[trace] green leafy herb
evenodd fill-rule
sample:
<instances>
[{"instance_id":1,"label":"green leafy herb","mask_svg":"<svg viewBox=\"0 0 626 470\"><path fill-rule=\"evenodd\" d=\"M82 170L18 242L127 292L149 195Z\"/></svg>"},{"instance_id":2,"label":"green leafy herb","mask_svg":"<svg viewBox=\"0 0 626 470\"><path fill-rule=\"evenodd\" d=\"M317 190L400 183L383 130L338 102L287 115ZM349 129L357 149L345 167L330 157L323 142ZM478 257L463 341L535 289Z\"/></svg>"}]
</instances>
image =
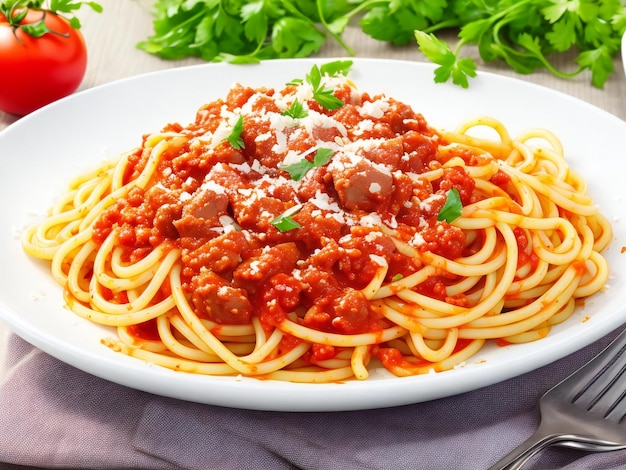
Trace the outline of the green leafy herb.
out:
<instances>
[{"instance_id":1,"label":"green leafy herb","mask_svg":"<svg viewBox=\"0 0 626 470\"><path fill-rule=\"evenodd\" d=\"M402 280L404 277L400 272L392 277L392 282L396 282Z\"/></svg>"},{"instance_id":2,"label":"green leafy herb","mask_svg":"<svg viewBox=\"0 0 626 470\"><path fill-rule=\"evenodd\" d=\"M285 232L299 228L301 228L301 224L292 219L292 216L296 214L301 209L301 205L297 205L287 210L283 213L276 217L271 223L274 226L281 232Z\"/></svg>"},{"instance_id":3,"label":"green leafy herb","mask_svg":"<svg viewBox=\"0 0 626 470\"><path fill-rule=\"evenodd\" d=\"M239 63L253 63L264 59L306 57L318 51L325 41L325 34L318 29L317 15L312 16L294 1L254 0L232 0L228 1L208 0L157 0L153 9L154 20L153 24L154 34L137 44L140 49L167 59L177 59L192 56L196 56L208 61Z\"/></svg>"},{"instance_id":4,"label":"green leafy herb","mask_svg":"<svg viewBox=\"0 0 626 470\"><path fill-rule=\"evenodd\" d=\"M326 148L318 148L313 160L313 167L319 167L323 166L329 162L333 155L334 151L330 149Z\"/></svg>"},{"instance_id":5,"label":"green leafy herb","mask_svg":"<svg viewBox=\"0 0 626 470\"><path fill-rule=\"evenodd\" d=\"M302 103L296 98L292 103L290 107L282 113L282 115L288 116L294 119L302 119L308 116L308 110L304 109Z\"/></svg>"},{"instance_id":6,"label":"green leafy herb","mask_svg":"<svg viewBox=\"0 0 626 470\"><path fill-rule=\"evenodd\" d=\"M306 174L310 170L316 167L321 167L328 163L334 154L333 150L326 148L318 148L312 162L305 158L303 158L299 161L293 164L280 167L289 173L291 178L295 181L301 180Z\"/></svg>"},{"instance_id":7,"label":"green leafy herb","mask_svg":"<svg viewBox=\"0 0 626 470\"><path fill-rule=\"evenodd\" d=\"M469 87L468 78L476 76L476 65L473 60L465 58L460 60L446 43L440 40L432 34L428 34L421 31L415 31L415 35L418 43L421 50L428 59L441 66L435 70L435 82L439 83L448 81L452 77L452 82L465 88Z\"/></svg>"},{"instance_id":8,"label":"green leafy herb","mask_svg":"<svg viewBox=\"0 0 626 470\"><path fill-rule=\"evenodd\" d=\"M622 0L316 0L157 0L154 7L153 35L138 44L141 49L168 59L196 56L208 61L226 61L234 63L245 63L277 58L306 57L316 53L329 37L339 42L349 55L354 55L352 48L341 38L345 28L355 18L364 33L378 40L400 45L416 40L420 49L428 59L438 64L435 81L451 81L461 86L467 86L476 69L475 60L460 54L464 47L475 46L483 62L502 61L518 73L528 74L542 68L562 78L574 77L584 71L590 71L592 84L601 88L613 71L613 59L620 47L620 39L626 28L626 6ZM444 47L430 36L444 30L457 31L459 40L454 48ZM557 70L551 61L560 53L573 58L570 70ZM327 101L328 94L323 89L319 94L320 103ZM74 0L54 0L60 4L82 3Z\"/></svg>"},{"instance_id":9,"label":"green leafy herb","mask_svg":"<svg viewBox=\"0 0 626 470\"><path fill-rule=\"evenodd\" d=\"M437 219L439 221L445 221L450 223L460 217L462 210L462 204L460 198L459 191L455 188L451 188L446 194L446 201L441 209Z\"/></svg>"},{"instance_id":10,"label":"green leafy herb","mask_svg":"<svg viewBox=\"0 0 626 470\"><path fill-rule=\"evenodd\" d=\"M313 163L305 158L304 158L296 163L284 166L281 166L282 169L289 173L292 180L297 181L301 180L305 175L308 171L314 167Z\"/></svg>"},{"instance_id":11,"label":"green leafy herb","mask_svg":"<svg viewBox=\"0 0 626 470\"><path fill-rule=\"evenodd\" d=\"M341 75L346 75L353 62L349 61L336 61L324 64L320 67L314 65L306 76L306 81L313 87L313 98L322 106L330 110L338 109L344 104L342 100L334 96L334 90L325 87L321 79L326 75L331 77Z\"/></svg>"},{"instance_id":12,"label":"green leafy herb","mask_svg":"<svg viewBox=\"0 0 626 470\"><path fill-rule=\"evenodd\" d=\"M613 57L620 48L620 39L626 30L626 5L620 0L504 0L492 2L454 0L448 6L440 18L431 22L415 34L419 48L429 60L440 65L435 74L435 81L446 81L451 78L456 85L467 86L467 78L475 75L475 60L468 58L460 58L460 50L467 45L476 45L481 58L485 61L501 60L518 73L529 74L542 67L559 78L571 78L587 70L591 71L591 81L594 86L601 88L613 71ZM454 51L441 41L435 42L432 32L457 27L459 40ZM570 53L575 59L574 67L567 71L559 70L553 65L552 58L558 53Z\"/></svg>"},{"instance_id":13,"label":"green leafy herb","mask_svg":"<svg viewBox=\"0 0 626 470\"><path fill-rule=\"evenodd\" d=\"M232 130L228 137L226 139L231 145L234 149L239 150L245 148L245 144L241 135L243 131L243 117L240 115Z\"/></svg>"},{"instance_id":14,"label":"green leafy herb","mask_svg":"<svg viewBox=\"0 0 626 470\"><path fill-rule=\"evenodd\" d=\"M40 37L48 33L62 35L64 35L60 33L49 29L44 21L46 13L51 13L62 17L68 21L73 29L80 29L81 25L80 21L74 14L75 11L80 9L84 4L99 13L103 11L103 7L98 3L91 1L67 0L5 0L0 2L0 13L6 17L9 24L15 29L19 28L26 33L34 37ZM35 22L27 24L20 24L30 9L40 11L42 15L41 19Z\"/></svg>"}]
</instances>

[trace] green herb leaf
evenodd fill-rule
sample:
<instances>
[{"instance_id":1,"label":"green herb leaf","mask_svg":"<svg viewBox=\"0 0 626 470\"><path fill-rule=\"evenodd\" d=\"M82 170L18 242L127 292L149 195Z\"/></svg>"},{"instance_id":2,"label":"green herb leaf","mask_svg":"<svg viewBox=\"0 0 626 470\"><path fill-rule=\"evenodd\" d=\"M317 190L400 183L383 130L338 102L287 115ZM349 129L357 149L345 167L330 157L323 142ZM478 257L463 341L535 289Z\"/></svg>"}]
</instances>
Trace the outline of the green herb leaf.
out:
<instances>
[{"instance_id":1,"label":"green herb leaf","mask_svg":"<svg viewBox=\"0 0 626 470\"><path fill-rule=\"evenodd\" d=\"M296 98L292 103L290 107L281 114L290 117L294 119L302 119L308 116L308 110L304 109L302 103Z\"/></svg>"},{"instance_id":2,"label":"green herb leaf","mask_svg":"<svg viewBox=\"0 0 626 470\"><path fill-rule=\"evenodd\" d=\"M592 81L593 85L601 89L614 69L611 50L608 45L603 45L597 48L585 51L579 54L577 61L579 65L592 71Z\"/></svg>"},{"instance_id":3,"label":"green herb leaf","mask_svg":"<svg viewBox=\"0 0 626 470\"><path fill-rule=\"evenodd\" d=\"M390 1L388 5L380 4L376 5L367 12L361 19L359 23L363 31L368 35L380 41L390 42L395 45L402 45L407 43L414 38L414 31L426 29L430 24L429 20L413 10L410 4L406 1ZM412 1L413 5L431 3L429 2L424 2Z\"/></svg>"},{"instance_id":4,"label":"green herb leaf","mask_svg":"<svg viewBox=\"0 0 626 470\"><path fill-rule=\"evenodd\" d=\"M322 83L322 78L327 75L331 77L342 75L346 76L353 62L349 60L340 60L324 64L320 67L313 65L310 71L306 76L306 81L310 84L313 89L313 97L319 104L327 109L332 110L338 109L344 104L342 100L334 96L334 90L325 87ZM295 79L289 83L298 83Z\"/></svg>"},{"instance_id":5,"label":"green herb leaf","mask_svg":"<svg viewBox=\"0 0 626 470\"><path fill-rule=\"evenodd\" d=\"M350 69L354 62L350 60L338 60L322 64L319 68L321 75L328 75L332 77L335 76L342 75L346 76L349 72Z\"/></svg>"},{"instance_id":6,"label":"green herb leaf","mask_svg":"<svg viewBox=\"0 0 626 470\"><path fill-rule=\"evenodd\" d=\"M285 232L299 228L301 228L301 224L296 221L292 219L292 216L298 213L301 209L301 205L297 205L287 210L272 220L271 224L275 227L281 232Z\"/></svg>"},{"instance_id":7,"label":"green herb leaf","mask_svg":"<svg viewBox=\"0 0 626 470\"><path fill-rule=\"evenodd\" d=\"M280 168L289 173L292 180L297 181L301 180L305 176L308 171L314 167L313 163L305 158L293 164L288 165L284 166L280 166Z\"/></svg>"},{"instance_id":8,"label":"green herb leaf","mask_svg":"<svg viewBox=\"0 0 626 470\"><path fill-rule=\"evenodd\" d=\"M303 157L299 162L285 166L281 166L281 168L290 174L291 179L298 181L305 177L307 172L316 167L320 167L326 165L331 159L334 153L333 150L326 148L318 148L312 162Z\"/></svg>"},{"instance_id":9,"label":"green herb leaf","mask_svg":"<svg viewBox=\"0 0 626 470\"><path fill-rule=\"evenodd\" d=\"M443 41L439 39L433 34L429 34L419 30L415 32L415 36L421 51L426 57L434 63L447 66L454 63L455 57L449 46Z\"/></svg>"},{"instance_id":10,"label":"green herb leaf","mask_svg":"<svg viewBox=\"0 0 626 470\"><path fill-rule=\"evenodd\" d=\"M234 149L239 150L245 148L245 144L241 135L243 131L243 117L240 115L232 130L228 137L226 139L231 145Z\"/></svg>"},{"instance_id":11,"label":"green herb leaf","mask_svg":"<svg viewBox=\"0 0 626 470\"><path fill-rule=\"evenodd\" d=\"M467 58L459 59L446 43L435 36L424 32L415 30L415 35L420 49L425 56L433 62L440 65L435 71L435 83L442 83L452 78L453 83L461 86L466 89L469 86L468 77L476 77L476 63L471 59Z\"/></svg>"},{"instance_id":12,"label":"green herb leaf","mask_svg":"<svg viewBox=\"0 0 626 470\"><path fill-rule=\"evenodd\" d=\"M314 157L313 162L313 167L320 167L325 165L329 162L335 152L331 149L325 148L318 148Z\"/></svg>"},{"instance_id":13,"label":"green herb leaf","mask_svg":"<svg viewBox=\"0 0 626 470\"><path fill-rule=\"evenodd\" d=\"M334 110L339 108L344 105L343 101L335 96L333 90L323 87L314 91L313 97L319 104L325 108L330 110Z\"/></svg>"},{"instance_id":14,"label":"green herb leaf","mask_svg":"<svg viewBox=\"0 0 626 470\"><path fill-rule=\"evenodd\" d=\"M280 58L292 58L307 57L314 53L318 52L325 41L325 36L310 21L298 18L283 17L274 23L271 33L272 47L275 57Z\"/></svg>"},{"instance_id":15,"label":"green herb leaf","mask_svg":"<svg viewBox=\"0 0 626 470\"><path fill-rule=\"evenodd\" d=\"M311 85L314 90L319 89L321 82L322 75L319 67L315 63L312 67L310 71L306 76L306 81Z\"/></svg>"},{"instance_id":16,"label":"green herb leaf","mask_svg":"<svg viewBox=\"0 0 626 470\"><path fill-rule=\"evenodd\" d=\"M274 219L271 223L274 226L281 232L285 232L299 228L301 228L301 224L295 221L289 216L285 216L281 215Z\"/></svg>"},{"instance_id":17,"label":"green herb leaf","mask_svg":"<svg viewBox=\"0 0 626 470\"><path fill-rule=\"evenodd\" d=\"M446 194L446 200L437 218L438 221L445 221L449 224L461 216L462 208L462 204L460 198L459 191L455 188L451 188Z\"/></svg>"}]
</instances>

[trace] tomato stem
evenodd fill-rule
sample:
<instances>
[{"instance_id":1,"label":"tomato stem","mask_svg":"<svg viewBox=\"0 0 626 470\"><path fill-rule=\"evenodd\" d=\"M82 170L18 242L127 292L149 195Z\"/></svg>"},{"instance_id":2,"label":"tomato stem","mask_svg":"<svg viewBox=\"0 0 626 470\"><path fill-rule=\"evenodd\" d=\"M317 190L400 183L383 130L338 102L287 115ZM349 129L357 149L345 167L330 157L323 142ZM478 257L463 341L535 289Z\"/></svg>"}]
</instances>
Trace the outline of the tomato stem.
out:
<instances>
[{"instance_id":1,"label":"tomato stem","mask_svg":"<svg viewBox=\"0 0 626 470\"><path fill-rule=\"evenodd\" d=\"M43 0L0 0L0 15L6 17L8 24L13 28L14 36L18 28L30 36L37 38L49 33L66 38L70 37L70 32L63 33L49 29L45 22L46 14L50 13L62 17L69 23L71 28L76 29L80 29L80 22L76 17L72 16L73 11L85 4L92 8L95 12L102 12L102 6L95 2L85 2L78 0L65 0L62 2L50 2L51 8L47 8ZM37 11L42 13L41 18L37 21L32 23L22 24L29 11ZM22 43L17 36L17 40Z\"/></svg>"}]
</instances>

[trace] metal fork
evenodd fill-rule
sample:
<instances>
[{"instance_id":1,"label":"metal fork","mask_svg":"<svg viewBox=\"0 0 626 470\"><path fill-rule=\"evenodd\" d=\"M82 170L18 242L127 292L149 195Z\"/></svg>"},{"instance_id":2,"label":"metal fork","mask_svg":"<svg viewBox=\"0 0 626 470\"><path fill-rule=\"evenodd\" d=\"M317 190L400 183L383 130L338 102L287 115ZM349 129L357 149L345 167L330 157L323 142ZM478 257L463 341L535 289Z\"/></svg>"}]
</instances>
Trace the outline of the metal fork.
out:
<instances>
[{"instance_id":1,"label":"metal fork","mask_svg":"<svg viewBox=\"0 0 626 470\"><path fill-rule=\"evenodd\" d=\"M540 425L531 437L495 464L490 470L511 470L518 469L539 451L551 445L555 445L589 451L599 452L626 449L626 329L597 356L577 371L544 394L539 403L541 418Z\"/></svg>"}]
</instances>

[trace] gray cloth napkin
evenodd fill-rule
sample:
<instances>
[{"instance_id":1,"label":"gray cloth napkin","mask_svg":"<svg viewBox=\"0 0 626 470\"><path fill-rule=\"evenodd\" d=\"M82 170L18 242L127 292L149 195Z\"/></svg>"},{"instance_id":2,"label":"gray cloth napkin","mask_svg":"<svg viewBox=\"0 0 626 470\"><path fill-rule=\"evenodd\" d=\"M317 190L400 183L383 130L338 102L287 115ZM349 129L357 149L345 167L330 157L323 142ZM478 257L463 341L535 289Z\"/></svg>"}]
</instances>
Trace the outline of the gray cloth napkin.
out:
<instances>
[{"instance_id":1,"label":"gray cloth napkin","mask_svg":"<svg viewBox=\"0 0 626 470\"><path fill-rule=\"evenodd\" d=\"M15 335L10 335L6 344L4 377L0 383L0 462L48 468L121 469L332 469L485 469L530 435L538 424L537 402L542 393L579 367L605 347L617 334L613 333L585 349L536 371L495 385L460 395L421 404L376 410L326 413L279 413L222 408L159 397L108 382L64 364L30 345ZM530 469L626 469L626 451L593 454L553 447L524 467Z\"/></svg>"}]
</instances>

